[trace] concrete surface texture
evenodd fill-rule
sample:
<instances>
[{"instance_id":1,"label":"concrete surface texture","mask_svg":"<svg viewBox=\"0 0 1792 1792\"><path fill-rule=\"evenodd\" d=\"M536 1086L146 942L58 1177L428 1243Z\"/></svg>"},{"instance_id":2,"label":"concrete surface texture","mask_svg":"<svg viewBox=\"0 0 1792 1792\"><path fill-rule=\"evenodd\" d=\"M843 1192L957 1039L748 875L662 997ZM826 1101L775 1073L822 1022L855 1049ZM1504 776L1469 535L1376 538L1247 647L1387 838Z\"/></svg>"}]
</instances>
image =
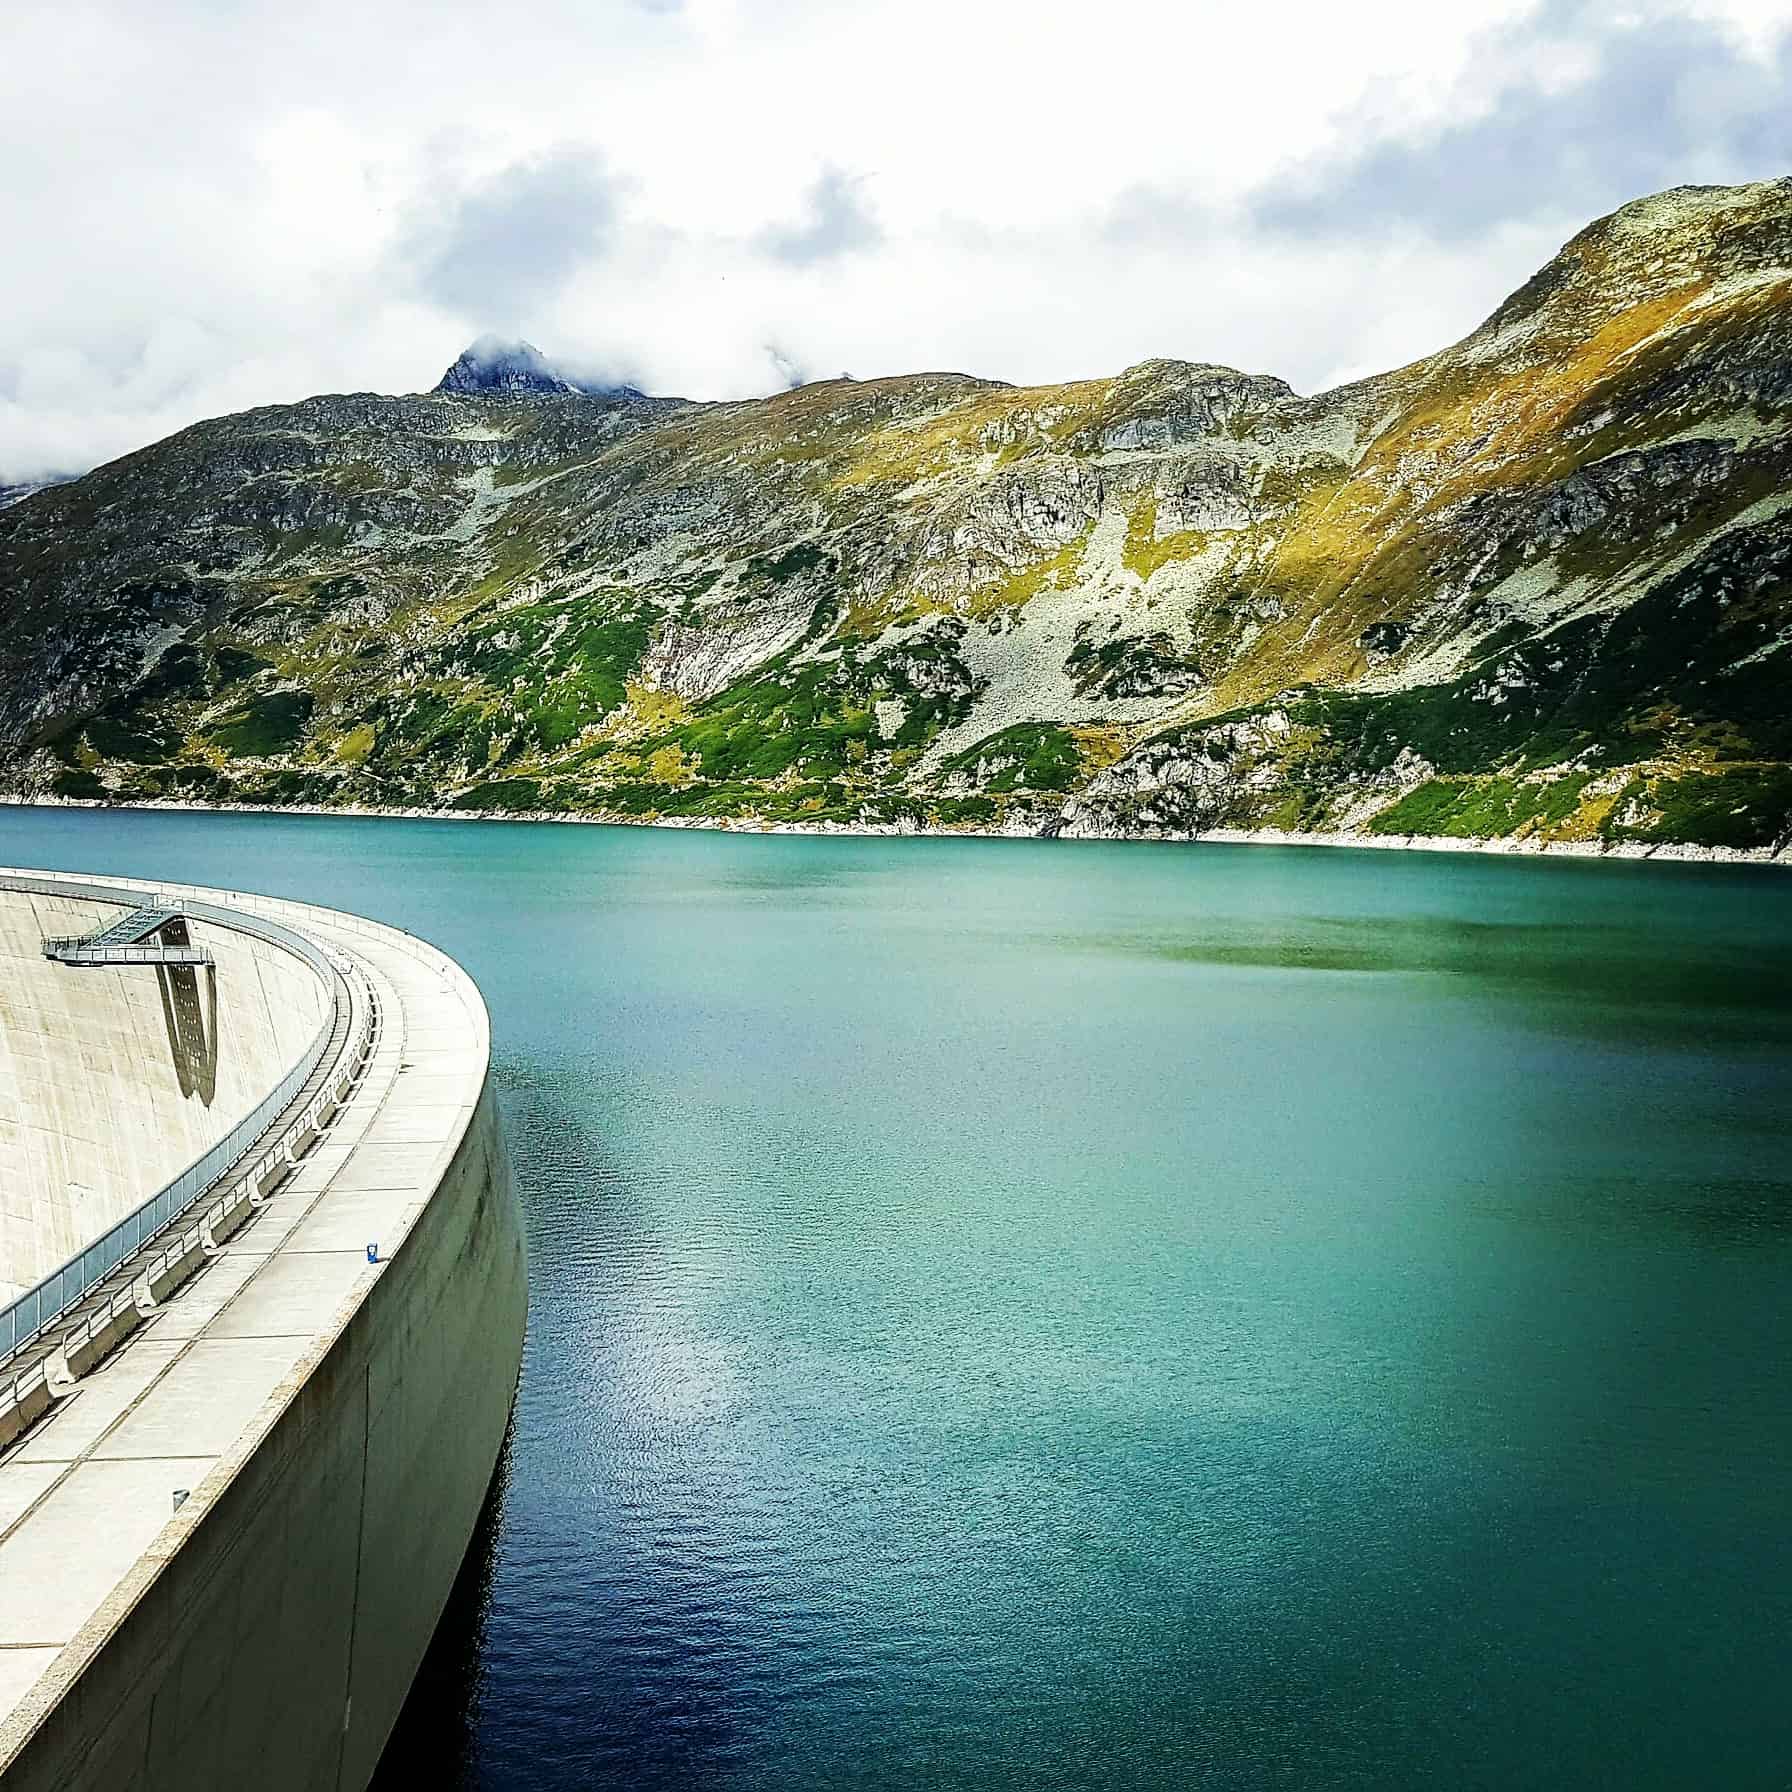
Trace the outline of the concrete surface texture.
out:
<instances>
[{"instance_id":1,"label":"concrete surface texture","mask_svg":"<svg viewBox=\"0 0 1792 1792\"><path fill-rule=\"evenodd\" d=\"M447 1596L489 1484L514 1395L527 1307L520 1223L488 1079L489 1028L478 990L451 960L408 935L304 905L192 892L253 907L358 960L380 1001L381 1029L368 1074L295 1172L207 1267L0 1460L0 1785L8 1792L67 1787L361 1789L371 1775Z\"/></svg>"},{"instance_id":2,"label":"concrete surface texture","mask_svg":"<svg viewBox=\"0 0 1792 1792\"><path fill-rule=\"evenodd\" d=\"M312 1039L325 1016L328 996L314 969L276 944L196 921L191 937L215 954L216 969L148 966L76 970L46 961L40 948L44 936L82 933L127 911L107 905L0 889L0 1305L48 1274L194 1160L265 1096Z\"/></svg>"}]
</instances>

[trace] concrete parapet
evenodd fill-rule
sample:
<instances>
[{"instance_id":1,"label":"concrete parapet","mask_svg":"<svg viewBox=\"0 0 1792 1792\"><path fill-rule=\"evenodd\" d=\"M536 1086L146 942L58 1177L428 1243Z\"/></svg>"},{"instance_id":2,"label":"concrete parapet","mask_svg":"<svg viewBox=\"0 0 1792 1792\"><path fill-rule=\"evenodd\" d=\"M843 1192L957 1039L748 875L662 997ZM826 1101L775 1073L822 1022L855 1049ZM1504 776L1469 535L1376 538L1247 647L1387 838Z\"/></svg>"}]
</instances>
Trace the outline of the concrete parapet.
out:
<instances>
[{"instance_id":1,"label":"concrete parapet","mask_svg":"<svg viewBox=\"0 0 1792 1792\"><path fill-rule=\"evenodd\" d=\"M256 1212L249 1184L245 1182L237 1186L229 1197L209 1212L205 1224L213 1246L225 1244Z\"/></svg>"},{"instance_id":2,"label":"concrete parapet","mask_svg":"<svg viewBox=\"0 0 1792 1792\"><path fill-rule=\"evenodd\" d=\"M268 1199L292 1173L296 1166L289 1146L284 1146L264 1160L260 1168L252 1174L253 1199L259 1202Z\"/></svg>"},{"instance_id":3,"label":"concrete parapet","mask_svg":"<svg viewBox=\"0 0 1792 1792\"><path fill-rule=\"evenodd\" d=\"M205 1242L201 1228L195 1225L184 1230L174 1243L152 1260L141 1279L150 1302L156 1306L167 1300L206 1265Z\"/></svg>"},{"instance_id":4,"label":"concrete parapet","mask_svg":"<svg viewBox=\"0 0 1792 1792\"><path fill-rule=\"evenodd\" d=\"M40 1367L12 1381L0 1384L0 1451L10 1447L50 1410L54 1400L46 1372Z\"/></svg>"},{"instance_id":5,"label":"concrete parapet","mask_svg":"<svg viewBox=\"0 0 1792 1792\"><path fill-rule=\"evenodd\" d=\"M130 1288L112 1298L105 1308L65 1334L52 1358L51 1379L79 1380L121 1344L145 1322L146 1315Z\"/></svg>"}]
</instances>

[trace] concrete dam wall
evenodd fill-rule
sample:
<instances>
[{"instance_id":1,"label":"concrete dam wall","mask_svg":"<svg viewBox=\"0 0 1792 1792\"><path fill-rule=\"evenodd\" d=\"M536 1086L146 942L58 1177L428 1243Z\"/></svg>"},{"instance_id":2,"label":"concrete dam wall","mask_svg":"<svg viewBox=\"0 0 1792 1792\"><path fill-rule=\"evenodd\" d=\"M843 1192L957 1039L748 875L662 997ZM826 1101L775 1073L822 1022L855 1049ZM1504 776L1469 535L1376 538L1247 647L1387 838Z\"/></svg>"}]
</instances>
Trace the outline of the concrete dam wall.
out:
<instances>
[{"instance_id":1,"label":"concrete dam wall","mask_svg":"<svg viewBox=\"0 0 1792 1792\"><path fill-rule=\"evenodd\" d=\"M113 1150L100 1126L21 1124L7 1135L0 1174L37 1177L42 1204L9 1192L11 1237L36 1227L108 1223L254 1104L322 1029L331 1040L303 1091L231 1173L0 1368L0 1786L7 1792L69 1787L362 1789L373 1772L461 1562L502 1444L520 1361L527 1297L520 1225L489 1081L489 1027L477 990L453 961L406 934L310 906L210 891L174 892L242 915L246 931L199 919L192 935L216 955L217 1020L199 978L200 1040L216 1043L211 1105L199 1099L162 998L156 966L80 971L42 960L38 934L79 931L106 917L41 909L0 878L0 939L32 994L0 1009L0 1049L25 1102L55 1069L36 1042L66 1023L92 1042L81 1073L124 1125L169 1130L141 1160ZM254 933L252 923L290 929L327 955L324 974ZM97 1313L129 1335L90 1366ZM77 1220L66 1182L108 1193ZM57 1249L34 1235L11 1248L44 1257Z\"/></svg>"},{"instance_id":2,"label":"concrete dam wall","mask_svg":"<svg viewBox=\"0 0 1792 1792\"><path fill-rule=\"evenodd\" d=\"M326 990L308 966L263 938L200 925L214 967L148 967L75 973L43 958L43 937L83 933L117 915L117 907L58 895L0 890L0 1304L48 1273L227 1133L276 1083L309 1042L325 1015Z\"/></svg>"}]
</instances>

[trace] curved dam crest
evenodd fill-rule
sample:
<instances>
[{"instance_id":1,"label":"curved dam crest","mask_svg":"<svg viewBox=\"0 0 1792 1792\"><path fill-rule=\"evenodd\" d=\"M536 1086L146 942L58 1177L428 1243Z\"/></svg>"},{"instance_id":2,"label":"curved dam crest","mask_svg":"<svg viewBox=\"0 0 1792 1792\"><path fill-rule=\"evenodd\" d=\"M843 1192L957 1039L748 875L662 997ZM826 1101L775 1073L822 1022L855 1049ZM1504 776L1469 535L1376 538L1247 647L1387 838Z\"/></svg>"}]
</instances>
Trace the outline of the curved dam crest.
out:
<instances>
[{"instance_id":1,"label":"curved dam crest","mask_svg":"<svg viewBox=\"0 0 1792 1792\"><path fill-rule=\"evenodd\" d=\"M0 1130L0 1305L45 1275L188 1164L255 1106L305 1048L326 1014L326 992L311 969L278 946L252 935L211 928L207 937L216 963L202 968L149 966L91 977L46 960L41 943L46 936L82 933L116 915L116 907L70 896L0 891Z\"/></svg>"},{"instance_id":2,"label":"curved dam crest","mask_svg":"<svg viewBox=\"0 0 1792 1792\"><path fill-rule=\"evenodd\" d=\"M128 890L110 908L48 873L0 873L0 1181L0 1307L257 1114L335 1013L334 1051L240 1164L40 1336L41 1373L14 1375L29 1347L0 1363L0 1406L28 1380L37 1402L0 1430L0 1780L14 1787L225 1785L361 1788L372 1774L459 1567L496 1462L516 1385L527 1302L520 1221L489 1083L489 1020L476 987L449 958L405 933L310 905L175 886L158 890L195 906L190 935L212 963L75 969L45 959L42 941L103 926L133 902ZM125 1339L93 1363L96 1301ZM315 966L279 944L301 935Z\"/></svg>"}]
</instances>

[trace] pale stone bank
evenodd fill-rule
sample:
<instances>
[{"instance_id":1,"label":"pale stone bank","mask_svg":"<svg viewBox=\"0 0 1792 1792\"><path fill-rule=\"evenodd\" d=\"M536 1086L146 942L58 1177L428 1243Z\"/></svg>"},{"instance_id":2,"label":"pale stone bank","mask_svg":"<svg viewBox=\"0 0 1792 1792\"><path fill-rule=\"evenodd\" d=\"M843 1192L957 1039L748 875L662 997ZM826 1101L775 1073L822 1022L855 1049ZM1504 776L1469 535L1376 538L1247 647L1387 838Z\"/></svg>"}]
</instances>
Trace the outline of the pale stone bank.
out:
<instances>
[{"instance_id":1,"label":"pale stone bank","mask_svg":"<svg viewBox=\"0 0 1792 1792\"><path fill-rule=\"evenodd\" d=\"M6 1792L68 1787L362 1788L369 1781L461 1563L502 1444L518 1376L527 1303L521 1227L489 1081L489 1024L478 990L457 964L411 935L308 905L180 887L104 885L37 872L0 873L0 1784ZM45 958L41 941L100 929L151 898L184 911L174 930L210 963L77 966ZM204 1158L205 1188L140 1243L130 1215ZM58 1267L79 1252L92 1287Z\"/></svg>"}]
</instances>

